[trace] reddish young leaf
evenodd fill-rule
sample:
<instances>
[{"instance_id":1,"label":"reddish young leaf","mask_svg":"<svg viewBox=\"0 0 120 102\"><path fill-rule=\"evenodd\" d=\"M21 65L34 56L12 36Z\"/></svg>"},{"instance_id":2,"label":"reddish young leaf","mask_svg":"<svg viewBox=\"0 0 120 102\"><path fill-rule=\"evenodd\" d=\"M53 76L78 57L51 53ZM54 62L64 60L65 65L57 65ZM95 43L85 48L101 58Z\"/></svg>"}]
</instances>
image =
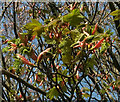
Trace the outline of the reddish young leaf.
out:
<instances>
[{"instance_id":1,"label":"reddish young leaf","mask_svg":"<svg viewBox=\"0 0 120 102\"><path fill-rule=\"evenodd\" d=\"M83 5L80 9L82 12L84 7L84 6Z\"/></svg>"},{"instance_id":2,"label":"reddish young leaf","mask_svg":"<svg viewBox=\"0 0 120 102\"><path fill-rule=\"evenodd\" d=\"M96 23L95 27L92 33L93 36L97 30L98 26L98 23Z\"/></svg>"},{"instance_id":3,"label":"reddish young leaf","mask_svg":"<svg viewBox=\"0 0 120 102\"><path fill-rule=\"evenodd\" d=\"M75 8L77 3L75 2L72 8L72 10Z\"/></svg>"},{"instance_id":4,"label":"reddish young leaf","mask_svg":"<svg viewBox=\"0 0 120 102\"><path fill-rule=\"evenodd\" d=\"M39 85L40 86L44 85L43 84L43 80L42 80Z\"/></svg>"},{"instance_id":5,"label":"reddish young leaf","mask_svg":"<svg viewBox=\"0 0 120 102\"><path fill-rule=\"evenodd\" d=\"M27 45L28 41L28 36L26 34L23 39L22 35L19 33L18 34L18 35L22 42L26 45ZM34 38L34 37L33 36L33 38Z\"/></svg>"},{"instance_id":6,"label":"reddish young leaf","mask_svg":"<svg viewBox=\"0 0 120 102\"><path fill-rule=\"evenodd\" d=\"M19 47L20 46L25 46L24 43L20 43Z\"/></svg>"},{"instance_id":7,"label":"reddish young leaf","mask_svg":"<svg viewBox=\"0 0 120 102\"><path fill-rule=\"evenodd\" d=\"M30 78L30 82L32 83L32 78Z\"/></svg>"},{"instance_id":8,"label":"reddish young leaf","mask_svg":"<svg viewBox=\"0 0 120 102\"><path fill-rule=\"evenodd\" d=\"M14 51L18 48L16 47L12 47L12 48L7 51Z\"/></svg>"},{"instance_id":9,"label":"reddish young leaf","mask_svg":"<svg viewBox=\"0 0 120 102\"><path fill-rule=\"evenodd\" d=\"M36 56L34 51L33 48L30 54L30 57L35 61L37 61L37 56Z\"/></svg>"},{"instance_id":10,"label":"reddish young leaf","mask_svg":"<svg viewBox=\"0 0 120 102\"><path fill-rule=\"evenodd\" d=\"M76 77L78 80L79 78L79 72L77 70Z\"/></svg>"},{"instance_id":11,"label":"reddish young leaf","mask_svg":"<svg viewBox=\"0 0 120 102\"><path fill-rule=\"evenodd\" d=\"M9 40L8 39L4 41L2 39L2 44L6 44Z\"/></svg>"},{"instance_id":12,"label":"reddish young leaf","mask_svg":"<svg viewBox=\"0 0 120 102\"><path fill-rule=\"evenodd\" d=\"M87 45L89 44L85 42L87 40L87 36L82 42L77 42L80 44L75 46L72 48L76 48L80 47L85 48L86 44Z\"/></svg>"},{"instance_id":13,"label":"reddish young leaf","mask_svg":"<svg viewBox=\"0 0 120 102\"><path fill-rule=\"evenodd\" d=\"M63 53L62 52L60 49L57 49L58 54L59 53Z\"/></svg>"},{"instance_id":14,"label":"reddish young leaf","mask_svg":"<svg viewBox=\"0 0 120 102\"><path fill-rule=\"evenodd\" d=\"M47 48L47 49L40 53L37 58L37 62L41 61L44 54L45 54L52 48Z\"/></svg>"},{"instance_id":15,"label":"reddish young leaf","mask_svg":"<svg viewBox=\"0 0 120 102\"><path fill-rule=\"evenodd\" d=\"M106 42L109 42L110 40L110 38L108 36L106 39Z\"/></svg>"},{"instance_id":16,"label":"reddish young leaf","mask_svg":"<svg viewBox=\"0 0 120 102\"><path fill-rule=\"evenodd\" d=\"M28 42L28 37L29 36L25 35L23 43L24 42L26 46Z\"/></svg>"},{"instance_id":17,"label":"reddish young leaf","mask_svg":"<svg viewBox=\"0 0 120 102\"><path fill-rule=\"evenodd\" d=\"M40 75L39 77L37 73L35 76L36 83L37 81L38 85L41 81Z\"/></svg>"},{"instance_id":18,"label":"reddish young leaf","mask_svg":"<svg viewBox=\"0 0 120 102\"><path fill-rule=\"evenodd\" d=\"M36 36L37 35L33 35L30 39L30 41L34 40Z\"/></svg>"},{"instance_id":19,"label":"reddish young leaf","mask_svg":"<svg viewBox=\"0 0 120 102\"><path fill-rule=\"evenodd\" d=\"M49 37L51 40L52 38L52 32L50 32Z\"/></svg>"},{"instance_id":20,"label":"reddish young leaf","mask_svg":"<svg viewBox=\"0 0 120 102\"><path fill-rule=\"evenodd\" d=\"M17 45L11 42L11 46L16 47L17 47Z\"/></svg>"},{"instance_id":21,"label":"reddish young leaf","mask_svg":"<svg viewBox=\"0 0 120 102\"><path fill-rule=\"evenodd\" d=\"M66 84L65 83L63 80L61 83L61 87L62 87Z\"/></svg>"},{"instance_id":22,"label":"reddish young leaf","mask_svg":"<svg viewBox=\"0 0 120 102\"><path fill-rule=\"evenodd\" d=\"M93 49L98 48L102 45L101 44L104 40L104 38L100 40L94 47L95 48Z\"/></svg>"},{"instance_id":23,"label":"reddish young leaf","mask_svg":"<svg viewBox=\"0 0 120 102\"><path fill-rule=\"evenodd\" d=\"M23 39L20 33L18 33L19 38L23 41Z\"/></svg>"},{"instance_id":24,"label":"reddish young leaf","mask_svg":"<svg viewBox=\"0 0 120 102\"><path fill-rule=\"evenodd\" d=\"M114 85L112 86L113 90L115 90L115 86Z\"/></svg>"},{"instance_id":25,"label":"reddish young leaf","mask_svg":"<svg viewBox=\"0 0 120 102\"><path fill-rule=\"evenodd\" d=\"M29 66L34 66L34 64L33 64L29 61L23 56L19 54L16 54L17 58L20 58L24 64L31 65Z\"/></svg>"},{"instance_id":26,"label":"reddish young leaf","mask_svg":"<svg viewBox=\"0 0 120 102\"><path fill-rule=\"evenodd\" d=\"M21 92L19 97L22 98L22 95Z\"/></svg>"}]
</instances>

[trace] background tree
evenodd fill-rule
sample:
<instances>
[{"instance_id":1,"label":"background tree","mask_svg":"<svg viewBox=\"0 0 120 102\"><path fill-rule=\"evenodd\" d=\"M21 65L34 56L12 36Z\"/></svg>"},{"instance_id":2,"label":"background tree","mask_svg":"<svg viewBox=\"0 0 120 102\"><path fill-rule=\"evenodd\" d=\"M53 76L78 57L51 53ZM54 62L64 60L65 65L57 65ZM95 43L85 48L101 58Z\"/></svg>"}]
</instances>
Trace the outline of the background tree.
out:
<instances>
[{"instance_id":1,"label":"background tree","mask_svg":"<svg viewBox=\"0 0 120 102\"><path fill-rule=\"evenodd\" d=\"M2 9L0 18L1 22L1 43L0 50L1 54L2 88L2 100L7 101L11 101L15 100L20 101L33 101L37 100L42 101L69 101L85 101L86 99L90 102L91 100L104 101L112 101L119 100L119 86L120 82L119 77L120 67L119 63L120 47L119 16L116 14L120 11L115 12L120 6L119 2L105 2L101 3L97 2L70 2L60 3L51 2L47 3L31 2L1 2L1 9ZM115 17L119 17L116 20ZM113 13L110 15L111 11Z\"/></svg>"}]
</instances>

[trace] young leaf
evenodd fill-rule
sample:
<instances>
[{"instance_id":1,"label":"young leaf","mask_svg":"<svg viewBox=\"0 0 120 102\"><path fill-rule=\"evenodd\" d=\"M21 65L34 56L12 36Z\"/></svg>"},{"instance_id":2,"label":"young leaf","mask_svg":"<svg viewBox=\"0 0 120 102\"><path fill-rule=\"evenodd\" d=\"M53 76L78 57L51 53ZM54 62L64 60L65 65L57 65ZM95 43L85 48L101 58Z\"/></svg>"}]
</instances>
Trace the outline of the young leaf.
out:
<instances>
[{"instance_id":1,"label":"young leaf","mask_svg":"<svg viewBox=\"0 0 120 102\"><path fill-rule=\"evenodd\" d=\"M31 66L34 66L34 64L33 64L29 61L23 56L19 54L16 54L16 57L21 59L23 63Z\"/></svg>"},{"instance_id":2,"label":"young leaf","mask_svg":"<svg viewBox=\"0 0 120 102\"><path fill-rule=\"evenodd\" d=\"M93 36L97 30L98 24L97 22L95 26L95 27L92 33Z\"/></svg>"},{"instance_id":3,"label":"young leaf","mask_svg":"<svg viewBox=\"0 0 120 102\"><path fill-rule=\"evenodd\" d=\"M111 13L110 14L110 15L115 16L116 16L120 15L120 10L116 10Z\"/></svg>"},{"instance_id":4,"label":"young leaf","mask_svg":"<svg viewBox=\"0 0 120 102\"><path fill-rule=\"evenodd\" d=\"M106 42L104 44L103 42L100 52L102 54L107 50L110 45L110 44Z\"/></svg>"},{"instance_id":5,"label":"young leaf","mask_svg":"<svg viewBox=\"0 0 120 102\"><path fill-rule=\"evenodd\" d=\"M48 53L48 51L52 48L47 48L47 49L40 53L37 58L37 62L40 62L46 53ZM48 57L50 56L45 56ZM49 52L49 54L50 54L50 53Z\"/></svg>"},{"instance_id":6,"label":"young leaf","mask_svg":"<svg viewBox=\"0 0 120 102\"><path fill-rule=\"evenodd\" d=\"M80 15L80 13L78 9L74 9L73 11L72 9L72 12L64 16L63 19L64 22L69 22L71 24L69 25L75 26L80 24L80 22L82 22L84 17Z\"/></svg>"},{"instance_id":7,"label":"young leaf","mask_svg":"<svg viewBox=\"0 0 120 102\"><path fill-rule=\"evenodd\" d=\"M46 96L50 98L51 101L54 97L55 95L56 99L59 95L59 93L55 87L51 88L53 89L50 89Z\"/></svg>"},{"instance_id":8,"label":"young leaf","mask_svg":"<svg viewBox=\"0 0 120 102\"><path fill-rule=\"evenodd\" d=\"M102 39L92 48L89 50L99 49L97 48L101 47L101 45L104 40L104 38Z\"/></svg>"}]
</instances>

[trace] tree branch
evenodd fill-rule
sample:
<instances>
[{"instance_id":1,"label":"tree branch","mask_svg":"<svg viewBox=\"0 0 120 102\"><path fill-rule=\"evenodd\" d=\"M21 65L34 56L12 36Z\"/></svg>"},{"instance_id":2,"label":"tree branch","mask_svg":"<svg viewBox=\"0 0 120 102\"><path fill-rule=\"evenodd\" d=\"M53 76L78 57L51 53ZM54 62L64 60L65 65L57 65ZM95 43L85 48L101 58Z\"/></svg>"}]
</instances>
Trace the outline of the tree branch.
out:
<instances>
[{"instance_id":1,"label":"tree branch","mask_svg":"<svg viewBox=\"0 0 120 102\"><path fill-rule=\"evenodd\" d=\"M28 87L36 91L42 93L40 94L46 95L46 92L32 85L20 78L18 76L11 73L6 70L5 70L1 68L0 67L0 71L2 71L2 74L6 75L14 79Z\"/></svg>"},{"instance_id":2,"label":"tree branch","mask_svg":"<svg viewBox=\"0 0 120 102\"><path fill-rule=\"evenodd\" d=\"M120 20L116 20L114 21L118 34L119 38L120 36L120 27L118 27L120 23L119 22ZM114 6L113 2L109 2L109 6L111 10L111 12L115 11L116 9ZM115 18L115 16L112 17Z\"/></svg>"},{"instance_id":3,"label":"tree branch","mask_svg":"<svg viewBox=\"0 0 120 102\"><path fill-rule=\"evenodd\" d=\"M112 48L110 48L109 47L108 52L110 55L113 61L113 65L116 67L119 72L120 72L120 66L115 56L112 51Z\"/></svg>"},{"instance_id":4,"label":"tree branch","mask_svg":"<svg viewBox=\"0 0 120 102\"><path fill-rule=\"evenodd\" d=\"M98 3L100 2L96 2L96 4L95 13L91 22L93 23L98 10Z\"/></svg>"},{"instance_id":5,"label":"tree branch","mask_svg":"<svg viewBox=\"0 0 120 102\"><path fill-rule=\"evenodd\" d=\"M9 6L10 6L12 2L10 2L5 8L3 11L1 16L0 17L0 21L1 21L5 13L5 12Z\"/></svg>"},{"instance_id":6,"label":"tree branch","mask_svg":"<svg viewBox=\"0 0 120 102\"><path fill-rule=\"evenodd\" d=\"M16 28L16 15L15 6L15 2L13 2L13 15L14 25L14 29L15 37L17 40L18 36Z\"/></svg>"}]
</instances>

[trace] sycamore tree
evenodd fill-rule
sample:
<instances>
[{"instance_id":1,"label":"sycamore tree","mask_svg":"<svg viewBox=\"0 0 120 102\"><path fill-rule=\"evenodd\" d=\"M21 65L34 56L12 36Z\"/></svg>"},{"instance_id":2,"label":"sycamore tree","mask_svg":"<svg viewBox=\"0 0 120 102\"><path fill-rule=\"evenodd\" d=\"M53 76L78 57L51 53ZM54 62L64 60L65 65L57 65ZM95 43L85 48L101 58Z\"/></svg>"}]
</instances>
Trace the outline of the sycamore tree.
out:
<instances>
[{"instance_id":1,"label":"sycamore tree","mask_svg":"<svg viewBox=\"0 0 120 102\"><path fill-rule=\"evenodd\" d=\"M70 101L84 102L85 100L92 101L90 100L101 101L109 101L113 102L119 100L120 92L120 63L119 57L120 55L120 38L119 40L120 34L120 2L105 2L101 3L97 2L57 2L59 3L52 2L46 3L32 2L5 2L0 4L1 6L1 14L0 18L1 22L1 35L0 33L1 43L0 47L1 53L1 57L0 55L1 63L0 65L2 73L2 95L1 99L4 101L13 101L24 102L28 101L33 102L37 101L44 102L50 101L57 102L72 102Z\"/></svg>"}]
</instances>

